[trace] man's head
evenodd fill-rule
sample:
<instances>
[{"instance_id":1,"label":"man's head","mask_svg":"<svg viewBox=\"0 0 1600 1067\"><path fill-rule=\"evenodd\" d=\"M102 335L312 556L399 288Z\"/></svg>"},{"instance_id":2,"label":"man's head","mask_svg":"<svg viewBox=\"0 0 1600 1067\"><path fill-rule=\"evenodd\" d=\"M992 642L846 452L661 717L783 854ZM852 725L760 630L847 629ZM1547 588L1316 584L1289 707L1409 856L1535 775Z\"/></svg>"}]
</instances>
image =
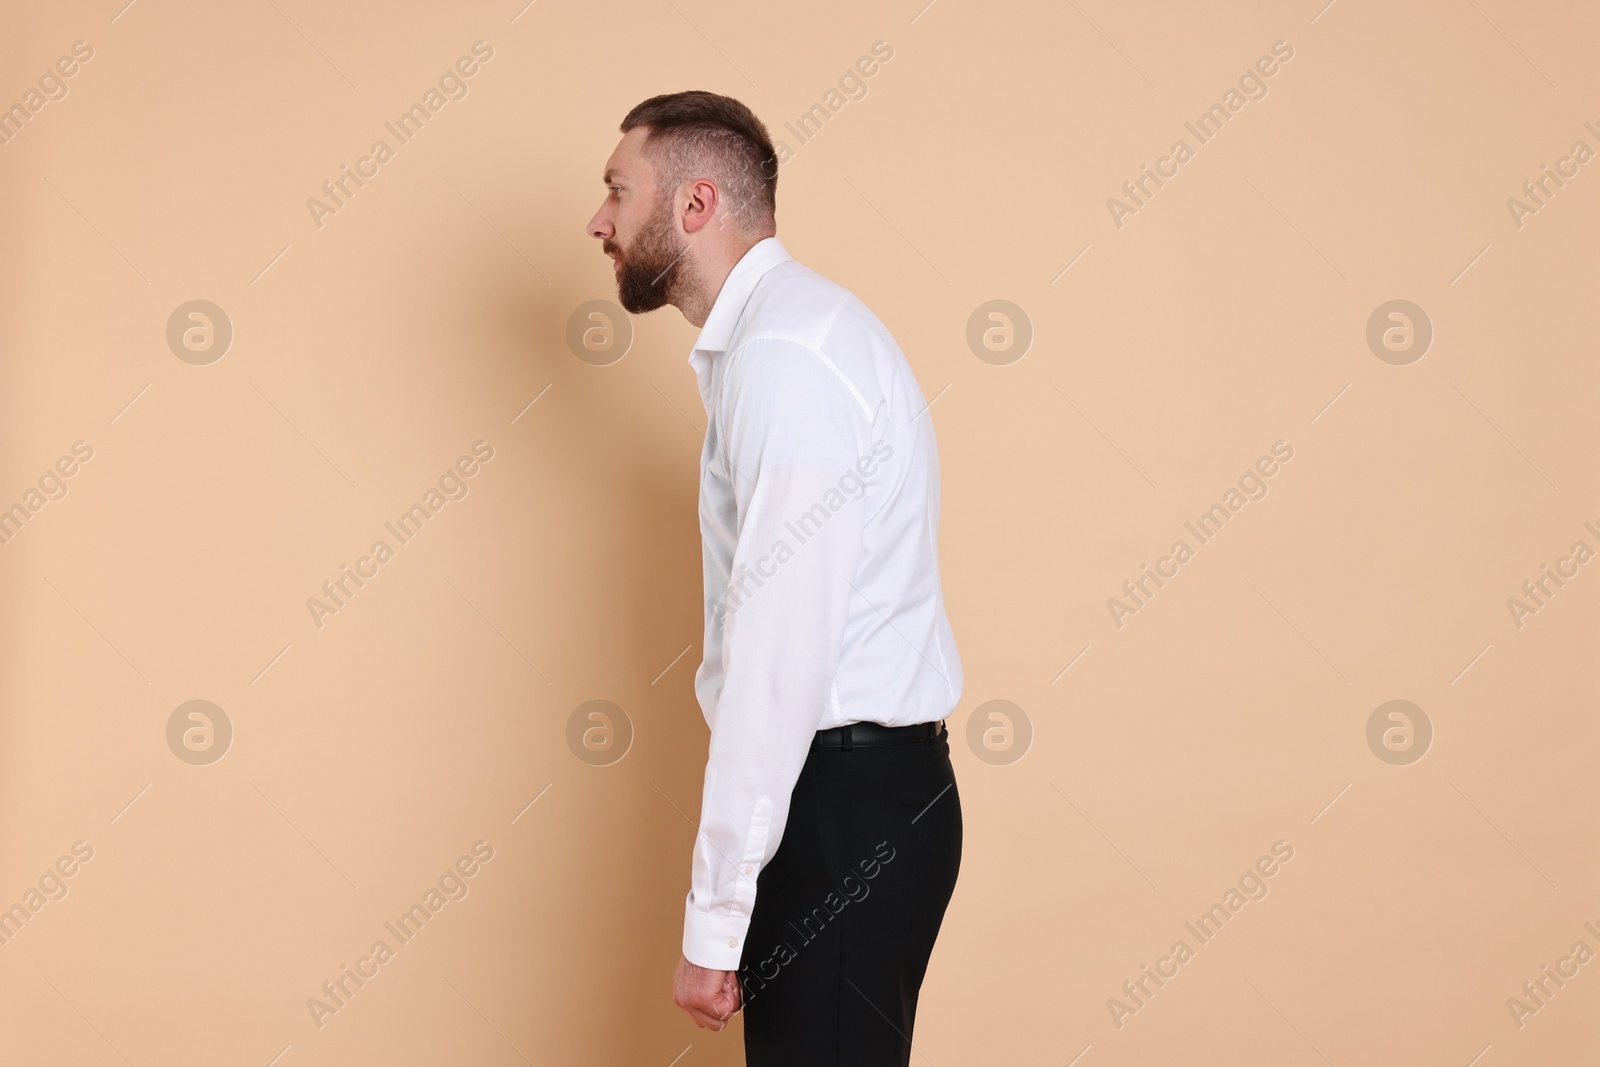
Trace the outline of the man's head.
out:
<instances>
[{"instance_id":1,"label":"man's head","mask_svg":"<svg viewBox=\"0 0 1600 1067\"><path fill-rule=\"evenodd\" d=\"M620 302L629 312L642 313L672 302L701 323L729 270L752 244L775 233L776 156L766 128L747 106L733 99L700 90L652 97L633 108L619 126L624 136L607 162L603 177L609 193L586 228L614 261Z\"/></svg>"}]
</instances>

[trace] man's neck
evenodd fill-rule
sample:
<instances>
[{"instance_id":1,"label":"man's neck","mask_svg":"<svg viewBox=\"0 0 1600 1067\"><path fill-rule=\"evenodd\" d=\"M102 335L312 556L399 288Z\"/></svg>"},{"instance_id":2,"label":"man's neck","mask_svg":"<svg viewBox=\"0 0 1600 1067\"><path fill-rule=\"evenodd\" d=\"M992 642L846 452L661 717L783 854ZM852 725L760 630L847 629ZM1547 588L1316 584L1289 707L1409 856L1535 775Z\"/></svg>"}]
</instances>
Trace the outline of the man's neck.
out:
<instances>
[{"instance_id":1,"label":"man's neck","mask_svg":"<svg viewBox=\"0 0 1600 1067\"><path fill-rule=\"evenodd\" d=\"M765 238L757 238L745 244L726 246L717 252L709 255L699 253L698 249L686 256L693 280L688 291L673 301L690 324L703 329L716 300L733 269L754 244Z\"/></svg>"}]
</instances>

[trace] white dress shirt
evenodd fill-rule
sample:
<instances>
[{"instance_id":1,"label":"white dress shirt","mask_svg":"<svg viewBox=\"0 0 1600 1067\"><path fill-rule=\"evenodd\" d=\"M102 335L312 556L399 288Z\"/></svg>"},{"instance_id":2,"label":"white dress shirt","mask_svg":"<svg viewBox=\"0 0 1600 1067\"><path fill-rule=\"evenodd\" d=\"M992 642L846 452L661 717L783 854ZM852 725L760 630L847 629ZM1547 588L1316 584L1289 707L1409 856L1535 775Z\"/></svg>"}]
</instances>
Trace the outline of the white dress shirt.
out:
<instances>
[{"instance_id":1,"label":"white dress shirt","mask_svg":"<svg viewBox=\"0 0 1600 1067\"><path fill-rule=\"evenodd\" d=\"M751 247L728 274L689 357L708 416L699 497L706 607L703 657L694 684L711 736L686 911L683 953L692 963L720 970L737 970L754 902L757 876L781 843L793 789L816 731L862 720L896 726L940 720L953 711L963 689L963 674L944 606L938 567L939 467L932 419L913 371L885 325L852 293L794 261L775 236Z\"/></svg>"}]
</instances>

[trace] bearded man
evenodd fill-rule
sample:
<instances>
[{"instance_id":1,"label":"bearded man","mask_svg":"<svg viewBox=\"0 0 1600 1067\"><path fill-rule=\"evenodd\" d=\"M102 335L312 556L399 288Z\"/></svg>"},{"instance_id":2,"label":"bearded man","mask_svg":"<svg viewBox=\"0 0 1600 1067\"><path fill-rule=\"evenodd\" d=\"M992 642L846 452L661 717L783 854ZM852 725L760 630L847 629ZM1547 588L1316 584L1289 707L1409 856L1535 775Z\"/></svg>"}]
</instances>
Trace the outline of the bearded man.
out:
<instances>
[{"instance_id":1,"label":"bearded man","mask_svg":"<svg viewBox=\"0 0 1600 1067\"><path fill-rule=\"evenodd\" d=\"M944 604L938 564L939 463L931 415L908 361L883 323L849 291L794 261L775 235L777 164L768 131L746 105L725 96L693 91L652 97L630 111L602 176L608 193L587 228L613 262L620 303L633 314L673 305L701 332L689 357L708 418L700 465L699 514L703 548L705 631L694 688L711 734L673 997L698 1025L720 1031L741 1007L750 1067L909 1064L916 1000L959 869L963 825L944 720L961 697L963 674Z\"/></svg>"}]
</instances>

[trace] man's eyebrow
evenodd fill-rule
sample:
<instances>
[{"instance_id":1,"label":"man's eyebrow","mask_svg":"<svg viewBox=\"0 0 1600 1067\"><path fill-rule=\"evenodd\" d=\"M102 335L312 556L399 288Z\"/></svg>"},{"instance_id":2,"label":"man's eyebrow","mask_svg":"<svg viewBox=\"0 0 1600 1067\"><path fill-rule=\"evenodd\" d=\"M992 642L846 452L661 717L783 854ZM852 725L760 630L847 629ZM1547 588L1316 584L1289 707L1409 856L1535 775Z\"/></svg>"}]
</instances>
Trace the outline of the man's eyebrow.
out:
<instances>
[{"instance_id":1,"label":"man's eyebrow","mask_svg":"<svg viewBox=\"0 0 1600 1067\"><path fill-rule=\"evenodd\" d=\"M608 185L616 181L620 181L625 180L625 176L619 171L608 169L603 176L603 183Z\"/></svg>"}]
</instances>

